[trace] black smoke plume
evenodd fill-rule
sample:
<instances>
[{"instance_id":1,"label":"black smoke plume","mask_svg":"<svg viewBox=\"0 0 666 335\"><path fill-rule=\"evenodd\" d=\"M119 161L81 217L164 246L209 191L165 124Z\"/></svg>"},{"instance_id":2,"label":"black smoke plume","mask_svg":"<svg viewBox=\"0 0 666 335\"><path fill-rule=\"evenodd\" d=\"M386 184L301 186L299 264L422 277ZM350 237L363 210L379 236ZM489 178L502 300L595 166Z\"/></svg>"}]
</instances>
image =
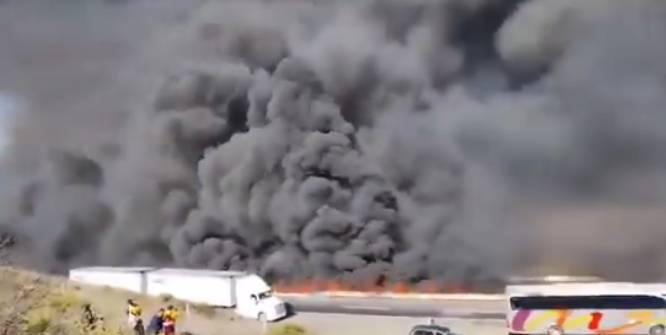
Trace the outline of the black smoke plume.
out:
<instances>
[{"instance_id":1,"label":"black smoke plume","mask_svg":"<svg viewBox=\"0 0 666 335\"><path fill-rule=\"evenodd\" d=\"M24 264L53 271L86 264L128 265L141 264L253 270L273 279L335 278L354 282L396 280L417 282L428 279L476 283L497 280L530 263L548 262L561 268L573 264L604 275L624 274L637 278L658 275L615 252L616 262L603 257L631 244L609 229L603 237L571 234L553 242L541 222L554 211L565 222L573 207L613 203L620 207L635 203L663 205L666 132L666 42L666 4L659 0L607 1L522 0L231 1L9 1L0 2L0 87L21 102L12 126L10 149L3 155L2 229L14 232ZM638 256L653 247L657 256L664 227L656 224L630 228L646 231ZM518 212L536 213L537 220L521 222ZM583 224L559 228L564 230L590 232ZM552 253L552 246L574 254Z\"/></svg>"}]
</instances>

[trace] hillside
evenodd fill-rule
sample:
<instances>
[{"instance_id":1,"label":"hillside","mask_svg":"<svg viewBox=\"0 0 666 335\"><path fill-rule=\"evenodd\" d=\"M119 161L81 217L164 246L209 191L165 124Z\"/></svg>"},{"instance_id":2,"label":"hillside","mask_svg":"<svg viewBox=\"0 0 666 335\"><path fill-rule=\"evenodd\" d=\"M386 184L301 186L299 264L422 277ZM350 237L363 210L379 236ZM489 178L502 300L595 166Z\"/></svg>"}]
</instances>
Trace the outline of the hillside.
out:
<instances>
[{"instance_id":1,"label":"hillside","mask_svg":"<svg viewBox=\"0 0 666 335\"><path fill-rule=\"evenodd\" d=\"M109 335L132 334L125 327L125 301L131 297L143 307L146 321L156 310L169 304L177 305L183 313L183 318L177 327L180 334L218 334L222 331L226 334L249 335L262 334L262 326L254 320L242 320L235 317L231 311L217 311L207 306L191 306L187 310L184 303L165 297L160 298L141 296L131 293L104 287L95 287L70 283L62 278L54 277L10 267L0 267L0 335L35 335L39 334L58 335L73 335L86 334ZM85 303L90 303L95 311L104 317L103 329L87 332L80 326L79 321L82 317L82 308ZM286 321L271 325L268 331L272 334L305 334L304 330Z\"/></svg>"}]
</instances>

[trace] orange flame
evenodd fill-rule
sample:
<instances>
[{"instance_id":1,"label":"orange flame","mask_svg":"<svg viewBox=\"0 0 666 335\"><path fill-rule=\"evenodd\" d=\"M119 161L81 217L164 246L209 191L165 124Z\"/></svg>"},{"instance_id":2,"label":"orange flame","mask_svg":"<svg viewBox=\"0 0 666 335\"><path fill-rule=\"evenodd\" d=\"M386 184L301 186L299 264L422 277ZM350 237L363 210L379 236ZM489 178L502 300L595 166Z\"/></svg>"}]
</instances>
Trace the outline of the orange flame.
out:
<instances>
[{"instance_id":1,"label":"orange flame","mask_svg":"<svg viewBox=\"0 0 666 335\"><path fill-rule=\"evenodd\" d=\"M295 283L281 282L273 284L275 291L282 293L298 293L335 292L348 291L374 293L401 293L405 294L410 293L468 293L473 291L471 287L458 283L440 283L432 281L428 281L417 284L412 284L401 282L390 284L362 283L348 283L337 281L312 280Z\"/></svg>"}]
</instances>

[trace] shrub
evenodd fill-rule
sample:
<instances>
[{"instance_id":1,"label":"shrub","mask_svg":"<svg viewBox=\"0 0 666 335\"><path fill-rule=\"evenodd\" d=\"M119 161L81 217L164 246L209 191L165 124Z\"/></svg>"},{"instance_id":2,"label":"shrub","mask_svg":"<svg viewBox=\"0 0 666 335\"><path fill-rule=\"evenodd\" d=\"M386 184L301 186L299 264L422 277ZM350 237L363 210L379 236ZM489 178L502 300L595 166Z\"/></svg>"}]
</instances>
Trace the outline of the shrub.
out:
<instances>
[{"instance_id":1,"label":"shrub","mask_svg":"<svg viewBox=\"0 0 666 335\"><path fill-rule=\"evenodd\" d=\"M72 291L66 291L56 295L51 298L48 303L49 307L55 310L60 313L64 313L73 309L82 307L85 302L81 299L79 295Z\"/></svg>"},{"instance_id":2,"label":"shrub","mask_svg":"<svg viewBox=\"0 0 666 335\"><path fill-rule=\"evenodd\" d=\"M24 330L26 334L35 335L43 334L48 330L51 325L51 320L47 315L42 314L40 315L30 315L26 318L25 322L25 326Z\"/></svg>"},{"instance_id":3,"label":"shrub","mask_svg":"<svg viewBox=\"0 0 666 335\"><path fill-rule=\"evenodd\" d=\"M291 323L286 323L286 324L278 326L272 329L270 333L272 335L305 335L310 333L304 328L304 327L297 324Z\"/></svg>"}]
</instances>

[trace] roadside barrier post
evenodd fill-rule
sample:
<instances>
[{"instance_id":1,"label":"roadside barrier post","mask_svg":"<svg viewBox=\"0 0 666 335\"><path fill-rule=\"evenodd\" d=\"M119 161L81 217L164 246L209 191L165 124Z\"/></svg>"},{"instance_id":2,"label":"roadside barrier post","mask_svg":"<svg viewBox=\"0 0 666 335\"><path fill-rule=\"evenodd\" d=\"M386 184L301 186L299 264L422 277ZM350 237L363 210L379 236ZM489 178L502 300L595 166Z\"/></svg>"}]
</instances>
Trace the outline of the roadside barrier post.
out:
<instances>
[{"instance_id":1,"label":"roadside barrier post","mask_svg":"<svg viewBox=\"0 0 666 335\"><path fill-rule=\"evenodd\" d=\"M189 329L190 323L190 318L191 314L190 305L189 303L186 303L185 308L185 313L184 324L187 329Z\"/></svg>"}]
</instances>

